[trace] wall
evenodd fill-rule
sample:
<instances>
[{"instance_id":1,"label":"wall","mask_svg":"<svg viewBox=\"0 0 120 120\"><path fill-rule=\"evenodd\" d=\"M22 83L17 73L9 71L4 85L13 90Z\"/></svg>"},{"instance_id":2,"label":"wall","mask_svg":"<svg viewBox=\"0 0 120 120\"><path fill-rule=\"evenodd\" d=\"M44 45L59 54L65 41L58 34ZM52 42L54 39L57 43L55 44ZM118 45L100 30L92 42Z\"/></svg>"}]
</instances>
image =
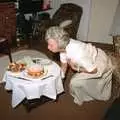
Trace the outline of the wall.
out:
<instances>
[{"instance_id":1,"label":"wall","mask_svg":"<svg viewBox=\"0 0 120 120\"><path fill-rule=\"evenodd\" d=\"M112 41L112 36L109 35L109 33L113 20L113 18L115 14L116 9L118 2L118 0L92 0L92 5L91 14L90 25L88 37L88 40L94 42L106 43L110 43L111 45Z\"/></svg>"},{"instance_id":2,"label":"wall","mask_svg":"<svg viewBox=\"0 0 120 120\"><path fill-rule=\"evenodd\" d=\"M116 12L114 17L112 26L110 32L110 34L114 36L119 35L120 35L120 0L119 1L119 3L117 7Z\"/></svg>"},{"instance_id":3,"label":"wall","mask_svg":"<svg viewBox=\"0 0 120 120\"><path fill-rule=\"evenodd\" d=\"M55 12L60 6L61 2L61 0L51 0L51 6L52 8L50 12L49 12L51 16L52 18L52 16Z\"/></svg>"}]
</instances>

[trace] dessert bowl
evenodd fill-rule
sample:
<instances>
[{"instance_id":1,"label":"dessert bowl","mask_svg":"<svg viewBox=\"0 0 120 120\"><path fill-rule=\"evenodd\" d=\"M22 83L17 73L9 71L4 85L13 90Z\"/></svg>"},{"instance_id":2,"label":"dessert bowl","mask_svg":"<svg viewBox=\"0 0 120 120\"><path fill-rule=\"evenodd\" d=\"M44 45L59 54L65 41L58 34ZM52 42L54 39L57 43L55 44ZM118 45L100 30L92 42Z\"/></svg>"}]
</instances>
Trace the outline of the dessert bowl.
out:
<instances>
[{"instance_id":1,"label":"dessert bowl","mask_svg":"<svg viewBox=\"0 0 120 120\"><path fill-rule=\"evenodd\" d=\"M44 67L41 65L31 65L33 66L29 66L26 70L26 74L27 72L28 76L30 76L34 78L36 78L42 76L44 73Z\"/></svg>"}]
</instances>

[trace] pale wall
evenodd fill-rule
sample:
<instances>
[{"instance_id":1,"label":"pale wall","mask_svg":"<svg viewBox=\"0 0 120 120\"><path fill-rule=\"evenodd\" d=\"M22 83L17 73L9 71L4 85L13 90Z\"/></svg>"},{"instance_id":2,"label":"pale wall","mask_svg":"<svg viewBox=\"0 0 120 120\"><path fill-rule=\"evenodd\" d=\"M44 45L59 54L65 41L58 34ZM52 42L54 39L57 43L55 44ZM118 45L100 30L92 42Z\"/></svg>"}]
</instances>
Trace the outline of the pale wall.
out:
<instances>
[{"instance_id":1,"label":"pale wall","mask_svg":"<svg viewBox=\"0 0 120 120\"><path fill-rule=\"evenodd\" d=\"M92 4L91 15L90 24L88 38L89 41L104 43L112 43L112 38L109 34L110 29L112 24L113 18L115 14L116 9L118 2L118 0L92 0Z\"/></svg>"}]
</instances>

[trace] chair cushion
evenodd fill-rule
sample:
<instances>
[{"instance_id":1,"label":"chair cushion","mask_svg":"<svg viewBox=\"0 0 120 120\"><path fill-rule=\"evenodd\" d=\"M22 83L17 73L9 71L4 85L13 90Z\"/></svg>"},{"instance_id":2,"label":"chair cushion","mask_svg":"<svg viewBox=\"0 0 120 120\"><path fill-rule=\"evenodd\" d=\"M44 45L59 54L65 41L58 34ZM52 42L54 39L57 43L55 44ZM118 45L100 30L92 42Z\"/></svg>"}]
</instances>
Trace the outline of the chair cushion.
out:
<instances>
[{"instance_id":1,"label":"chair cushion","mask_svg":"<svg viewBox=\"0 0 120 120\"><path fill-rule=\"evenodd\" d=\"M71 24L72 24L72 20L66 20L62 22L61 22L59 26L61 27L65 27Z\"/></svg>"}]
</instances>

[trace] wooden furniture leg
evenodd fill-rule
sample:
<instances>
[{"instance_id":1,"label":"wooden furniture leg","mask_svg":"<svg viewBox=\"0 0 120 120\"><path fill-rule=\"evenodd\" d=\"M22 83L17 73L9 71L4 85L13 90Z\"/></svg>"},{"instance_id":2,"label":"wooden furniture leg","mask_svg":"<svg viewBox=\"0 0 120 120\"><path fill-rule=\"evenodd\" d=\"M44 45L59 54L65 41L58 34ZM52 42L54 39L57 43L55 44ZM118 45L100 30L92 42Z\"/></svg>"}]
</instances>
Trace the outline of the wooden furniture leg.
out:
<instances>
[{"instance_id":1,"label":"wooden furniture leg","mask_svg":"<svg viewBox=\"0 0 120 120\"><path fill-rule=\"evenodd\" d=\"M12 62L11 49L9 44L7 40L8 52L8 54L10 62Z\"/></svg>"},{"instance_id":2,"label":"wooden furniture leg","mask_svg":"<svg viewBox=\"0 0 120 120\"><path fill-rule=\"evenodd\" d=\"M9 57L9 61L12 62L12 58L11 53L10 45L7 39L5 38L0 38L0 49L1 53L7 54Z\"/></svg>"}]
</instances>

